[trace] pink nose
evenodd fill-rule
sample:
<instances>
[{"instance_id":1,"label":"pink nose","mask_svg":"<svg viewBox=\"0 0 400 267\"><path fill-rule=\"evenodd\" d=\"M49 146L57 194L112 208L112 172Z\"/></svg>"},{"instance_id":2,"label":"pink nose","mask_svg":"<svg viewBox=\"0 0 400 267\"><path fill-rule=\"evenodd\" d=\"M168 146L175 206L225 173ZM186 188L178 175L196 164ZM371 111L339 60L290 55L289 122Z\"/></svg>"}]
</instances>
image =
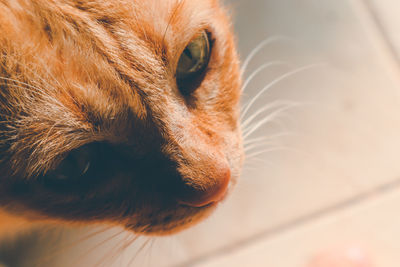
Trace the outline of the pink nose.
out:
<instances>
[{"instance_id":1,"label":"pink nose","mask_svg":"<svg viewBox=\"0 0 400 267\"><path fill-rule=\"evenodd\" d=\"M208 185L204 185L201 190L196 189L192 187L185 187L184 192L178 201L182 204L193 207L203 207L216 202L220 201L226 194L229 183L231 177L229 168L220 171L218 179L217 179Z\"/></svg>"}]
</instances>

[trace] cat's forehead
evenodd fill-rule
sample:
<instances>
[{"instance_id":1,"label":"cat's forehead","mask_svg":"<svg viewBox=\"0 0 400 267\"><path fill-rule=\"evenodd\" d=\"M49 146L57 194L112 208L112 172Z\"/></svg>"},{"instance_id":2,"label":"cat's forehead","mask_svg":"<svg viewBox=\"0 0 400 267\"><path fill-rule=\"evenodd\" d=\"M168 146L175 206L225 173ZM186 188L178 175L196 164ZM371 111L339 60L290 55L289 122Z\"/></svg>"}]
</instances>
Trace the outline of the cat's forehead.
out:
<instances>
[{"instance_id":1,"label":"cat's forehead","mask_svg":"<svg viewBox=\"0 0 400 267\"><path fill-rule=\"evenodd\" d=\"M94 2L79 1L79 7L85 10L93 13L97 13L99 21L103 20L107 23L113 20L122 21L135 31L144 34L143 38L151 38L155 36L161 36L163 40L177 42L182 41L187 42L199 29L206 28L211 24L215 23L222 14L217 0L131 0L109 1L99 1Z\"/></svg>"},{"instance_id":2,"label":"cat's forehead","mask_svg":"<svg viewBox=\"0 0 400 267\"><path fill-rule=\"evenodd\" d=\"M158 30L163 31L168 27L175 27L183 29L189 29L193 27L197 27L202 24L204 24L212 20L218 6L216 0L162 0L164 1L156 0L151 0L149 1L139 1L134 8L136 12L143 15L143 19L153 23Z\"/></svg>"},{"instance_id":3,"label":"cat's forehead","mask_svg":"<svg viewBox=\"0 0 400 267\"><path fill-rule=\"evenodd\" d=\"M225 11L219 4L219 0L125 0L103 1L99 0L95 1L77 1L73 0L74 6L80 10L78 14L83 11L83 17L89 17L92 22L104 26L108 32L106 35L118 36L118 40L129 46L129 50L134 52L136 55L148 53L147 58L150 54L157 55L163 55L170 61L174 61L191 39L201 31L204 30L213 31L213 37L225 35L229 30ZM134 43L134 49L129 45ZM175 62L170 62L173 66ZM168 55L164 55L165 51Z\"/></svg>"},{"instance_id":4,"label":"cat's forehead","mask_svg":"<svg viewBox=\"0 0 400 267\"><path fill-rule=\"evenodd\" d=\"M139 0L129 0L132 4L131 6L135 14L133 15L139 15L138 19L145 19L154 23L161 27L161 30L164 30L167 24L172 25L176 23L181 23L185 22L188 27L194 23L198 23L202 21L210 19L215 10L218 6L218 1L214 0Z\"/></svg>"}]
</instances>

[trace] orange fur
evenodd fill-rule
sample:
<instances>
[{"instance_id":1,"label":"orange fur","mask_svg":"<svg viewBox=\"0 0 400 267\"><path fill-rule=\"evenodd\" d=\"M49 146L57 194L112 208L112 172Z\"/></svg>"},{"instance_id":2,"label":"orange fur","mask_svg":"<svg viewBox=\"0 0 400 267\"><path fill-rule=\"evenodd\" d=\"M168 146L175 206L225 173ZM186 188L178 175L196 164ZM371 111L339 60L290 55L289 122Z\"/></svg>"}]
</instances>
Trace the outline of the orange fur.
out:
<instances>
[{"instance_id":1,"label":"orange fur","mask_svg":"<svg viewBox=\"0 0 400 267\"><path fill-rule=\"evenodd\" d=\"M229 168L233 181L238 178L243 157L238 108L241 84L238 60L229 20L224 10L216 0L115 0L111 1L0 0L0 78L0 135L1 169L5 176L0 178L0 205L4 212L41 220L54 218L69 221L89 222L98 221L121 224L137 232L163 234L184 229L208 215L215 205L199 208L182 206L169 195L161 197L158 190L152 192L155 182L143 186L141 180L148 177L128 178L117 173L93 192L76 200L74 194L68 199L59 197L37 181L39 176L56 167L69 152L93 142L130 145L135 157L146 160L146 166L166 166L151 176L165 183L177 175L184 184L199 190L206 190L216 184L224 169ZM209 30L214 40L210 62L204 80L189 99L181 95L174 79L179 57L189 41L202 30ZM140 176L147 176L146 170L141 170ZM112 199L116 194L122 198L117 200ZM102 199L95 209L97 199ZM20 193L21 184L25 187Z\"/></svg>"}]
</instances>

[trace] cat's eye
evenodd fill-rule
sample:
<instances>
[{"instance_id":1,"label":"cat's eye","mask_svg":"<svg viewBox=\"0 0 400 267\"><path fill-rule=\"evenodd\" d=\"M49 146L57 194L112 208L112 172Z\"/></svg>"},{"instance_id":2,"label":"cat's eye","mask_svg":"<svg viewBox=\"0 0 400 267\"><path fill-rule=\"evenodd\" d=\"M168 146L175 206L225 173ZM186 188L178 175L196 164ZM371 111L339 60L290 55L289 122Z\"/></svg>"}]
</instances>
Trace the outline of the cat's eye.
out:
<instances>
[{"instance_id":1,"label":"cat's eye","mask_svg":"<svg viewBox=\"0 0 400 267\"><path fill-rule=\"evenodd\" d=\"M180 57L177 68L176 73L176 78L179 89L183 95L188 95L194 91L198 86L203 76L205 70L208 64L210 57L210 41L208 35L204 30L199 35L192 40L186 47Z\"/></svg>"},{"instance_id":2,"label":"cat's eye","mask_svg":"<svg viewBox=\"0 0 400 267\"><path fill-rule=\"evenodd\" d=\"M50 170L47 174L48 177L52 179L61 180L75 179L84 176L89 170L91 166L92 154L88 146L85 146L70 152L67 156L54 170Z\"/></svg>"},{"instance_id":3,"label":"cat's eye","mask_svg":"<svg viewBox=\"0 0 400 267\"><path fill-rule=\"evenodd\" d=\"M126 150L130 152L130 150L115 144L111 144L104 142L94 142L82 146L69 152L63 160L53 169L44 174L46 180L57 185L64 183L68 184L78 181L79 183L86 180L95 178L97 180L109 176L110 172L114 172L110 166L124 164L124 158L130 156Z\"/></svg>"}]
</instances>

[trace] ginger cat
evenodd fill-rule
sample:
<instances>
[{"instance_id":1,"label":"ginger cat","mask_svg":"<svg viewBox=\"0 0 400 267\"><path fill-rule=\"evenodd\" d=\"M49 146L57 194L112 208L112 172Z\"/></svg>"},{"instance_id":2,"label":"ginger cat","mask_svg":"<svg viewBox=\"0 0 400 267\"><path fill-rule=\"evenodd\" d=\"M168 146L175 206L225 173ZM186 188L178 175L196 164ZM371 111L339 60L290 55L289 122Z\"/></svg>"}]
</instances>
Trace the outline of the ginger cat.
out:
<instances>
[{"instance_id":1,"label":"ginger cat","mask_svg":"<svg viewBox=\"0 0 400 267\"><path fill-rule=\"evenodd\" d=\"M122 226L136 233L151 235L166 235L185 229L207 217L226 195L229 186L235 182L239 175L243 158L242 140L239 122L239 102L241 82L238 58L227 12L217 0L59 0L0 0L0 231L9 233L36 222L75 223L103 223Z\"/></svg>"}]
</instances>

